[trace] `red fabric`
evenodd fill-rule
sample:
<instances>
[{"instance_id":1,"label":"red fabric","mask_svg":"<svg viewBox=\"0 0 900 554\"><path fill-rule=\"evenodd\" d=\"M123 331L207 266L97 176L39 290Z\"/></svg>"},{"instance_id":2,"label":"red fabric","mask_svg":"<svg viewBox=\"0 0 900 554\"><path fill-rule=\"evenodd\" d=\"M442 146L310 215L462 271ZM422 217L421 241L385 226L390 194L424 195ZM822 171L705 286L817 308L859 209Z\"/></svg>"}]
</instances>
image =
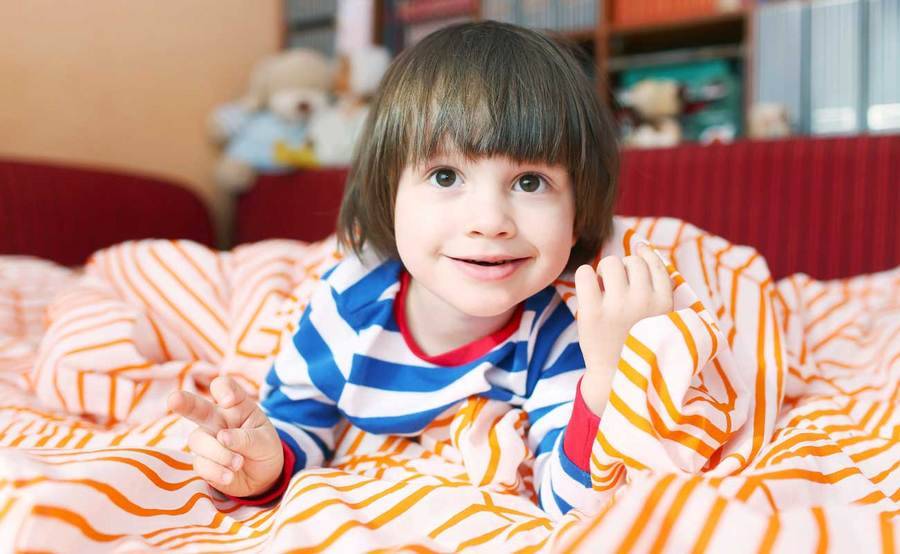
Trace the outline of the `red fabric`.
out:
<instances>
[{"instance_id":1,"label":"red fabric","mask_svg":"<svg viewBox=\"0 0 900 554\"><path fill-rule=\"evenodd\" d=\"M621 195L615 212L624 215L677 217L738 244L754 246L766 259L775 279L800 271L820 280L885 270L900 265L900 243L897 239L896 211L900 203L900 135L866 135L840 138L796 138L768 141L741 141L728 145L685 145L669 149L625 150L620 178ZM321 239L334 232L346 171L327 170L264 177L238 202L238 242L280 237L311 241Z\"/></svg>"},{"instance_id":2,"label":"red fabric","mask_svg":"<svg viewBox=\"0 0 900 554\"><path fill-rule=\"evenodd\" d=\"M900 264L900 249L895 218L900 201L900 135L829 138L797 138L773 141L744 141L729 145L687 145L665 150L632 150L625 153L621 175L621 194L616 213L626 215L678 217L738 244L754 246L766 259L775 278L802 271L818 279L829 279L888 269Z\"/></svg>"},{"instance_id":3,"label":"red fabric","mask_svg":"<svg viewBox=\"0 0 900 554\"><path fill-rule=\"evenodd\" d=\"M519 327L524 307L521 303L517 306L509 322L502 328L490 335L481 338L448 352L432 356L428 355L418 346L407 325L405 311L405 304L410 278L409 272L401 271L400 287L393 306L395 319L402 335L407 345L414 354L421 359L439 366L454 366L469 363L481 357L497 345L502 343L512 335Z\"/></svg>"},{"instance_id":4,"label":"red fabric","mask_svg":"<svg viewBox=\"0 0 900 554\"><path fill-rule=\"evenodd\" d=\"M280 477L269 490L258 495L249 497L237 497L225 494L227 497L243 505L256 506L265 505L281 497L287 488L293 475L293 470L296 459L293 452L286 442L282 440L281 442L284 454L284 462L282 472Z\"/></svg>"},{"instance_id":5,"label":"red fabric","mask_svg":"<svg viewBox=\"0 0 900 554\"><path fill-rule=\"evenodd\" d=\"M212 247L213 229L209 214L203 202L184 186L154 177L67 165L0 159L0 254L30 255L52 260L64 265L80 265L96 250L125 240L148 238L186 238Z\"/></svg>"},{"instance_id":6,"label":"red fabric","mask_svg":"<svg viewBox=\"0 0 900 554\"><path fill-rule=\"evenodd\" d=\"M566 455L574 464L584 471L590 471L590 459L592 446L596 437L601 417L593 412L585 403L581 390L581 378L576 386L576 395L571 416L564 435L563 448Z\"/></svg>"},{"instance_id":7,"label":"red fabric","mask_svg":"<svg viewBox=\"0 0 900 554\"><path fill-rule=\"evenodd\" d=\"M252 189L238 197L235 224L235 239L238 244L273 238L288 238L312 242L326 237L334 232L347 173L347 169L322 169L324 170L304 171L281 175L260 175Z\"/></svg>"}]
</instances>

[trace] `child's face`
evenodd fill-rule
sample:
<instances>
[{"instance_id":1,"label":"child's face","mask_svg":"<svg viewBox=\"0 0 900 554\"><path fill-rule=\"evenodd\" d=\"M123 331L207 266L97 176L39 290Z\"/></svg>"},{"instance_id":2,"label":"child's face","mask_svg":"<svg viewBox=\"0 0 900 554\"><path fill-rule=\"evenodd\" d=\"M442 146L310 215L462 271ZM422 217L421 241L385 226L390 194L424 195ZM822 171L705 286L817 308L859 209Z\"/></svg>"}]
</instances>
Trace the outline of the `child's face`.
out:
<instances>
[{"instance_id":1,"label":"child's face","mask_svg":"<svg viewBox=\"0 0 900 554\"><path fill-rule=\"evenodd\" d=\"M406 166L400 178L394 213L396 242L400 257L411 276L432 293L456 309L470 316L489 317L501 314L552 283L564 270L576 238L574 234L575 204L573 186L565 167L520 163L504 157L482 158L471 162L461 155L445 154L433 158L419 167ZM473 261L506 260L499 265L485 266Z\"/></svg>"}]
</instances>

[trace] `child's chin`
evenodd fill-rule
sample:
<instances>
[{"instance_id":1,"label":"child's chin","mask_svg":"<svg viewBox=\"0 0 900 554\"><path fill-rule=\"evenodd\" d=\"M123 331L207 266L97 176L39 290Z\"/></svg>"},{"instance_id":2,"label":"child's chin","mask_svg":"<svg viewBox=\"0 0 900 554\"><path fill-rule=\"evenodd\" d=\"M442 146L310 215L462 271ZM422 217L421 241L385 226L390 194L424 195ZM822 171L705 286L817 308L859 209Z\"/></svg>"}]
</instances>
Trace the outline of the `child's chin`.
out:
<instances>
[{"instance_id":1,"label":"child's chin","mask_svg":"<svg viewBox=\"0 0 900 554\"><path fill-rule=\"evenodd\" d=\"M505 313L516 306L518 302L510 298L470 297L462 298L456 297L453 303L460 311L472 317L494 317Z\"/></svg>"}]
</instances>

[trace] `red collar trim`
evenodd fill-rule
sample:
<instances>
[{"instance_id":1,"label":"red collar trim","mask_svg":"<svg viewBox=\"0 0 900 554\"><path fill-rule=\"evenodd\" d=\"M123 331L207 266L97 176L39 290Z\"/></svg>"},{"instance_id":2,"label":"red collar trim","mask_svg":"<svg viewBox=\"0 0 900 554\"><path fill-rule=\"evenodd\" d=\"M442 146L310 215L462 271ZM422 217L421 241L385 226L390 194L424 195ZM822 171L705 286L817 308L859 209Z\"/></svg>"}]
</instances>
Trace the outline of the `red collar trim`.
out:
<instances>
[{"instance_id":1,"label":"red collar trim","mask_svg":"<svg viewBox=\"0 0 900 554\"><path fill-rule=\"evenodd\" d=\"M427 355L415 341L410 331L406 320L405 305L411 275L406 270L401 270L400 281L400 288L395 298L394 305L394 316L401 333L409 349L418 357L423 360L439 366L458 366L477 360L498 345L506 341L519 327L523 311L523 303L518 305L509 322L502 328L490 335L482 337L448 352L432 356Z\"/></svg>"}]
</instances>

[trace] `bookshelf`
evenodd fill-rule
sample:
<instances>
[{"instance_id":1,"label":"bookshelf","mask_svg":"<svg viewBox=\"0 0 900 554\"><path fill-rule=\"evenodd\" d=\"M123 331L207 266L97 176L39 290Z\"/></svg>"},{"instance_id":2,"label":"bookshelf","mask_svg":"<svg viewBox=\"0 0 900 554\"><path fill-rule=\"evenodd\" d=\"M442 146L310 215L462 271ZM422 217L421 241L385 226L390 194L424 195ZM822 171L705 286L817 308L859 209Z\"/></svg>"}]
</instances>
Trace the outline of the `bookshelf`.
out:
<instances>
[{"instance_id":1,"label":"bookshelf","mask_svg":"<svg viewBox=\"0 0 900 554\"><path fill-rule=\"evenodd\" d=\"M281 43L285 48L311 48L329 56L334 54L335 30L337 7L337 0L284 0L281 5L282 12Z\"/></svg>"},{"instance_id":2,"label":"bookshelf","mask_svg":"<svg viewBox=\"0 0 900 554\"><path fill-rule=\"evenodd\" d=\"M741 126L746 128L746 114L752 90L752 5L745 2L729 2L721 0L687 0L676 4L642 0L427 0L426 5L439 7L430 15L429 9L421 9L409 17L409 5L421 4L421 0L379 0L376 4L385 25L376 31L395 52L405 46L402 35L410 26L423 25L426 29L437 28L443 21L495 19L544 30L577 45L585 52L601 95L614 104L615 92L620 86L622 75L632 70L657 66L725 59L735 67L741 82ZM681 13L666 13L664 6L677 6ZM576 10L575 22L565 11ZM540 15L540 7L555 13ZM646 4L646 13L640 12L640 4ZM728 5L729 9L720 10L719 5Z\"/></svg>"},{"instance_id":3,"label":"bookshelf","mask_svg":"<svg viewBox=\"0 0 900 554\"><path fill-rule=\"evenodd\" d=\"M900 131L900 65L894 63L900 53L900 0L606 0L374 0L374 37L396 54L413 41L444 25L458 21L493 19L548 31L577 45L585 52L583 63L596 82L599 91L615 108L617 93L634 82L635 75L644 75L661 68L718 66L729 91L728 116L738 127L738 136L745 134L750 106L756 102L773 103L786 108L795 134L845 134ZM338 0L285 0L289 34L302 36L334 25L329 16L317 17L308 12L327 11ZM305 24L297 20L298 11L304 11L309 21Z\"/></svg>"}]
</instances>

